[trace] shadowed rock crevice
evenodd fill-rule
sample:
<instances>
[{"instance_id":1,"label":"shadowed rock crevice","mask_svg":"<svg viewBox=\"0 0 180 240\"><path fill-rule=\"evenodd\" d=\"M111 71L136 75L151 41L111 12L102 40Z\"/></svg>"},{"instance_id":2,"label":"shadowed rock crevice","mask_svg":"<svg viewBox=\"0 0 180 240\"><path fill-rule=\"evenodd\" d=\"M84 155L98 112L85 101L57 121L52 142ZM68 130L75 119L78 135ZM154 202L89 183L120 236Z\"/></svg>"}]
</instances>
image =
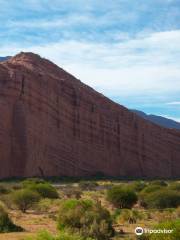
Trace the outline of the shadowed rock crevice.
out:
<instances>
[{"instance_id":1,"label":"shadowed rock crevice","mask_svg":"<svg viewBox=\"0 0 180 240\"><path fill-rule=\"evenodd\" d=\"M25 175L27 156L27 130L24 107L23 103L19 99L15 104L13 108L12 119L12 125L11 144L11 167L10 165L11 171L11 175L13 176L17 174L17 172L19 176L23 176Z\"/></svg>"}]
</instances>

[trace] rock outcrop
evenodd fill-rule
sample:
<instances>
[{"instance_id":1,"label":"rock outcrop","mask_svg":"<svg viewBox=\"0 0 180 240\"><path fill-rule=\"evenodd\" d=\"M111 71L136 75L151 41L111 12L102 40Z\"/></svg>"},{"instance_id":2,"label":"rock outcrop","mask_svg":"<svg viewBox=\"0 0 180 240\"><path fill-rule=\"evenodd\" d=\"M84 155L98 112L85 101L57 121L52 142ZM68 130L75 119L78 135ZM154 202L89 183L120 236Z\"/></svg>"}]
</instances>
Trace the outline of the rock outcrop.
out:
<instances>
[{"instance_id":1,"label":"rock outcrop","mask_svg":"<svg viewBox=\"0 0 180 240\"><path fill-rule=\"evenodd\" d=\"M154 124L138 116L124 107L114 102L87 86L65 71L49 61L38 56L32 53L21 53L16 56L0 64L0 167L0 178L30 176L88 176L100 173L110 176L147 177L176 177L180 176L180 131L167 129Z\"/></svg>"}]
</instances>

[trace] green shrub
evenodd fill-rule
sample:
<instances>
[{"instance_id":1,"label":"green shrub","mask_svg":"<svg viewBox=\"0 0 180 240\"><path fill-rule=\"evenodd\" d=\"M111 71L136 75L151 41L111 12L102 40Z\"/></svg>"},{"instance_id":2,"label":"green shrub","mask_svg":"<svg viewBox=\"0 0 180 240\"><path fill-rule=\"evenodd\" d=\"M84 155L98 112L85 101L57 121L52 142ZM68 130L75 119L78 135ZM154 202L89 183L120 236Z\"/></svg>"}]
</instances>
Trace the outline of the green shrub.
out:
<instances>
[{"instance_id":1,"label":"green shrub","mask_svg":"<svg viewBox=\"0 0 180 240\"><path fill-rule=\"evenodd\" d=\"M7 194L11 191L10 190L6 185L2 184L0 184L0 194Z\"/></svg>"},{"instance_id":2,"label":"green shrub","mask_svg":"<svg viewBox=\"0 0 180 240\"><path fill-rule=\"evenodd\" d=\"M142 191L147 185L144 181L137 181L133 182L129 184L128 183L128 187L132 190L136 192Z\"/></svg>"},{"instance_id":3,"label":"green shrub","mask_svg":"<svg viewBox=\"0 0 180 240\"><path fill-rule=\"evenodd\" d=\"M13 223L9 217L7 212L2 204L0 202L0 233L11 232L18 232L24 230L21 227L17 226Z\"/></svg>"},{"instance_id":4,"label":"green shrub","mask_svg":"<svg viewBox=\"0 0 180 240\"><path fill-rule=\"evenodd\" d=\"M17 208L23 212L24 213L29 209L36 203L40 200L40 195L36 192L29 189L22 189L20 190L14 191L12 194L12 199L13 203L17 206Z\"/></svg>"},{"instance_id":5,"label":"green shrub","mask_svg":"<svg viewBox=\"0 0 180 240\"><path fill-rule=\"evenodd\" d=\"M129 224L135 224L138 220L142 220L145 216L143 213L137 210L133 209L132 210L128 209L122 209L119 216L118 217L118 222L123 223L125 222Z\"/></svg>"},{"instance_id":6,"label":"green shrub","mask_svg":"<svg viewBox=\"0 0 180 240\"><path fill-rule=\"evenodd\" d=\"M140 194L146 194L157 191L158 190L164 189L164 187L157 185L149 185L147 186L142 190Z\"/></svg>"},{"instance_id":7,"label":"green shrub","mask_svg":"<svg viewBox=\"0 0 180 240\"><path fill-rule=\"evenodd\" d=\"M169 230L173 230L172 233L160 233L144 234L140 237L137 239L142 240L179 240L180 238L180 220L176 220L172 221L167 221L159 224L153 227L155 228L152 229L160 229L165 230L163 229Z\"/></svg>"},{"instance_id":8,"label":"green shrub","mask_svg":"<svg viewBox=\"0 0 180 240\"><path fill-rule=\"evenodd\" d=\"M115 207L120 208L131 208L137 201L137 196L135 192L134 191L124 187L120 186L115 186L113 187L107 191L107 198Z\"/></svg>"},{"instance_id":9,"label":"green shrub","mask_svg":"<svg viewBox=\"0 0 180 240\"><path fill-rule=\"evenodd\" d=\"M13 209L13 204L12 197L11 193L7 194L4 194L0 196L0 200L5 204L7 208L12 209Z\"/></svg>"},{"instance_id":10,"label":"green shrub","mask_svg":"<svg viewBox=\"0 0 180 240\"><path fill-rule=\"evenodd\" d=\"M158 222L158 223L166 221L170 221L176 218L176 212L174 208L172 209L166 208L168 209L165 209L162 211L163 210L159 211L160 210L156 211L151 211L151 217L153 220Z\"/></svg>"},{"instance_id":11,"label":"green shrub","mask_svg":"<svg viewBox=\"0 0 180 240\"><path fill-rule=\"evenodd\" d=\"M40 200L36 205L36 210L39 212L43 212L41 213L45 212L48 212L52 206L52 201L54 201L48 198L44 198Z\"/></svg>"},{"instance_id":12,"label":"green shrub","mask_svg":"<svg viewBox=\"0 0 180 240\"><path fill-rule=\"evenodd\" d=\"M165 208L175 208L180 205L180 193L177 192L172 190L159 190L161 191L156 191L148 194L144 197L144 201L147 207L150 208L164 209Z\"/></svg>"},{"instance_id":13,"label":"green shrub","mask_svg":"<svg viewBox=\"0 0 180 240\"><path fill-rule=\"evenodd\" d=\"M144 207L147 207L147 201L146 203L145 199L148 198L149 194L153 193L152 194L152 196L154 192L160 191L164 189L165 189L165 188L159 185L153 184L151 185L149 185L142 190L138 195L140 205Z\"/></svg>"},{"instance_id":14,"label":"green shrub","mask_svg":"<svg viewBox=\"0 0 180 240\"><path fill-rule=\"evenodd\" d=\"M179 191L180 191L180 183L178 182L174 182L170 184L168 188L172 190Z\"/></svg>"},{"instance_id":15,"label":"green shrub","mask_svg":"<svg viewBox=\"0 0 180 240\"><path fill-rule=\"evenodd\" d=\"M80 189L76 187L77 188L70 188L72 187L68 188L63 191L64 195L68 198L73 198L80 199L82 194L82 193L81 189Z\"/></svg>"},{"instance_id":16,"label":"green shrub","mask_svg":"<svg viewBox=\"0 0 180 240\"><path fill-rule=\"evenodd\" d=\"M47 183L37 183L39 184L35 184L31 186L28 187L32 190L35 191L37 191L39 193L42 198L47 198L54 199L59 197L58 193L56 189L56 188L51 185Z\"/></svg>"},{"instance_id":17,"label":"green shrub","mask_svg":"<svg viewBox=\"0 0 180 240\"><path fill-rule=\"evenodd\" d=\"M110 215L108 211L102 207L100 203L93 203L93 202L89 200L85 200L69 199L70 200L63 201L60 207L58 219L58 227L60 230L68 228L72 229L73 232L77 232L81 234L82 236L87 237L85 238L90 237L94 238L98 240L104 240L108 239L112 236L113 236L114 231L113 233L112 223Z\"/></svg>"},{"instance_id":18,"label":"green shrub","mask_svg":"<svg viewBox=\"0 0 180 240\"><path fill-rule=\"evenodd\" d=\"M42 198L49 198L54 199L59 197L58 193L55 187L53 186L49 183L41 179L35 178L33 179L28 179L22 182L23 187L26 188L30 189L39 193Z\"/></svg>"},{"instance_id":19,"label":"green shrub","mask_svg":"<svg viewBox=\"0 0 180 240\"><path fill-rule=\"evenodd\" d=\"M23 181L22 180L22 184L23 188L29 187L29 186L41 183L48 183L44 180L39 178L31 178L27 179Z\"/></svg>"},{"instance_id":20,"label":"green shrub","mask_svg":"<svg viewBox=\"0 0 180 240\"><path fill-rule=\"evenodd\" d=\"M152 181L148 184L150 185L163 186L167 186L168 185L167 182L166 182L162 180L156 180Z\"/></svg>"}]
</instances>

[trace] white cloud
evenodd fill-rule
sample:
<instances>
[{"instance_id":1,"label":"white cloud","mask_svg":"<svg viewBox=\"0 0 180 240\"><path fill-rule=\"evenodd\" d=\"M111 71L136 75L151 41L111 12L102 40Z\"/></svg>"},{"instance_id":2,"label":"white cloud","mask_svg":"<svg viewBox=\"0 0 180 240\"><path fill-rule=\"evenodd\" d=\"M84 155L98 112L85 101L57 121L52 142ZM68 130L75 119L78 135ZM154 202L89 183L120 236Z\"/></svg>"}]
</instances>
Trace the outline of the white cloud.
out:
<instances>
[{"instance_id":1,"label":"white cloud","mask_svg":"<svg viewBox=\"0 0 180 240\"><path fill-rule=\"evenodd\" d=\"M180 118L171 116L169 115L158 115L169 119L171 119L179 123L180 123Z\"/></svg>"},{"instance_id":2,"label":"white cloud","mask_svg":"<svg viewBox=\"0 0 180 240\"><path fill-rule=\"evenodd\" d=\"M153 99L156 96L168 94L175 92L180 91L180 70L179 66L180 58L180 30L172 31L145 34L141 34L133 39L127 39L126 41L113 43L96 43L85 41L63 41L55 43L51 43L44 45L35 45L30 47L14 46L1 46L0 49L1 55L12 55L20 51L32 51L38 53L44 57L50 59L76 76L86 83L100 91L108 95L121 96L137 95L140 94L152 96Z\"/></svg>"},{"instance_id":3,"label":"white cloud","mask_svg":"<svg viewBox=\"0 0 180 240\"><path fill-rule=\"evenodd\" d=\"M180 105L180 101L174 101L172 102L165 103L168 105Z\"/></svg>"}]
</instances>

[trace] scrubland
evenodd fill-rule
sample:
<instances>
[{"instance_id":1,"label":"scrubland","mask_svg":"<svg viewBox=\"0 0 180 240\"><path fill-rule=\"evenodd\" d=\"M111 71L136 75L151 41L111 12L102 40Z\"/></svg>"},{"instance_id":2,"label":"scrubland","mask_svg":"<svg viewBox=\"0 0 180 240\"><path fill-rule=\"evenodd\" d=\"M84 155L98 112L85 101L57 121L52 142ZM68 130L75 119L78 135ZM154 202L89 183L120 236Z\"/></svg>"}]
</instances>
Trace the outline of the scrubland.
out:
<instances>
[{"instance_id":1,"label":"scrubland","mask_svg":"<svg viewBox=\"0 0 180 240\"><path fill-rule=\"evenodd\" d=\"M157 240L162 239L175 240L180 239L180 182L177 180L172 181L158 180L150 181L138 180L134 181L110 180L59 180L55 181L32 178L32 179L9 181L0 181L0 239L3 240L110 240L108 239L118 240L122 239L127 240L133 240L137 239L146 240ZM144 234L137 236L134 231L137 226L148 229L172 229L174 232L167 234Z\"/></svg>"}]
</instances>

